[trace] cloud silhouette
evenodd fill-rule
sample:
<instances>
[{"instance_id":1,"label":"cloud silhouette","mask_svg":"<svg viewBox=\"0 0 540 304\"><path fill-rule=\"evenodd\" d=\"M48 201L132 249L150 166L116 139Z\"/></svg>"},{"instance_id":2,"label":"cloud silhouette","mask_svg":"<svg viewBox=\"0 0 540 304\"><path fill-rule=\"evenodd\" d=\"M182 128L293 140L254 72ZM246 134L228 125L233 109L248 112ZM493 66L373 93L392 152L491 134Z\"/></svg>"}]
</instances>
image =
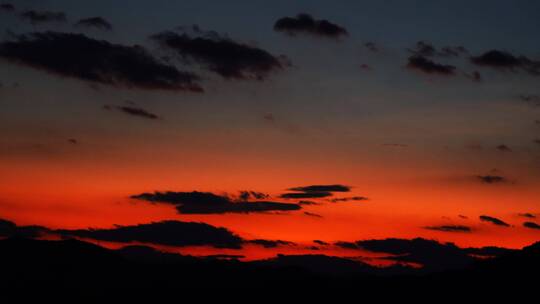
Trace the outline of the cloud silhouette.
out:
<instances>
[{"instance_id":1,"label":"cloud silhouette","mask_svg":"<svg viewBox=\"0 0 540 304\"><path fill-rule=\"evenodd\" d=\"M353 242L338 242L335 246L351 249L361 249L376 252L392 254L385 259L401 262L421 263L427 271L461 268L471 264L475 259L468 254L464 249L458 247L452 243L447 243L443 244L433 240L429 240L421 238L407 239L387 238L389 239L380 239L364 240Z\"/></svg>"},{"instance_id":2,"label":"cloud silhouette","mask_svg":"<svg viewBox=\"0 0 540 304\"><path fill-rule=\"evenodd\" d=\"M91 17L89 18L84 18L79 20L75 25L76 26L80 27L84 27L95 28L110 31L112 30L112 25L108 21L101 17Z\"/></svg>"},{"instance_id":3,"label":"cloud silhouette","mask_svg":"<svg viewBox=\"0 0 540 304\"><path fill-rule=\"evenodd\" d=\"M295 192L284 193L280 195L281 198L290 199L298 199L319 198L323 198L327 197L332 196L334 192L349 192L351 187L347 186L338 184L334 184L332 185L315 185L296 187L290 188L286 190Z\"/></svg>"},{"instance_id":4,"label":"cloud silhouette","mask_svg":"<svg viewBox=\"0 0 540 304\"><path fill-rule=\"evenodd\" d=\"M291 64L287 60L284 56L275 56L260 48L235 41L226 37L221 36L214 32L204 32L194 26L194 33L177 33L170 31L162 32L151 36L151 39L157 42L163 48L172 51L186 61L190 59L198 63L207 69L227 79L248 80L248 79L263 80L267 78L271 72L281 71Z\"/></svg>"},{"instance_id":5,"label":"cloud silhouette","mask_svg":"<svg viewBox=\"0 0 540 304\"><path fill-rule=\"evenodd\" d=\"M408 61L407 68L429 74L436 74L448 76L451 76L455 74L456 67L451 65L445 65L433 62L433 61L423 56L419 55L416 55L409 57Z\"/></svg>"},{"instance_id":6,"label":"cloud silhouette","mask_svg":"<svg viewBox=\"0 0 540 304\"><path fill-rule=\"evenodd\" d=\"M534 222L524 222L523 225L524 227L532 229L538 229L536 230L540 229L540 225Z\"/></svg>"},{"instance_id":7,"label":"cloud silhouette","mask_svg":"<svg viewBox=\"0 0 540 304\"><path fill-rule=\"evenodd\" d=\"M266 199L270 196L267 194L262 192L243 190L245 191L240 191L239 198L239 199L243 201L247 201L251 199L262 200L262 199Z\"/></svg>"},{"instance_id":8,"label":"cloud silhouette","mask_svg":"<svg viewBox=\"0 0 540 304\"><path fill-rule=\"evenodd\" d=\"M472 230L470 227L462 225L443 225L439 226L430 226L424 227L425 229L438 231L447 232L471 232Z\"/></svg>"},{"instance_id":9,"label":"cloud silhouette","mask_svg":"<svg viewBox=\"0 0 540 304\"><path fill-rule=\"evenodd\" d=\"M312 217L321 218L322 218L324 217L320 215L315 213L309 212L304 212L304 215Z\"/></svg>"},{"instance_id":10,"label":"cloud silhouette","mask_svg":"<svg viewBox=\"0 0 540 304\"><path fill-rule=\"evenodd\" d=\"M141 224L129 226L118 226L108 229L91 229L63 230L55 230L55 233L65 236L77 237L103 241L117 242L124 243L137 242L160 245L179 246L212 246L218 248L223 248L240 249L243 242L241 238L225 228L220 228L203 223L175 221L162 221L145 224Z\"/></svg>"},{"instance_id":11,"label":"cloud silhouette","mask_svg":"<svg viewBox=\"0 0 540 304\"><path fill-rule=\"evenodd\" d=\"M517 71L515 70L520 69L534 75L540 75L540 61L536 61L532 60L525 56L516 56L510 53L505 51L495 50L490 50L478 56L471 57L471 62L476 65L481 66L489 67L501 70Z\"/></svg>"},{"instance_id":12,"label":"cloud silhouette","mask_svg":"<svg viewBox=\"0 0 540 304\"><path fill-rule=\"evenodd\" d=\"M348 197L338 198L330 199L330 201L334 203L339 202L357 201L364 201L369 199L367 197L359 196L354 196L352 197Z\"/></svg>"},{"instance_id":13,"label":"cloud silhouette","mask_svg":"<svg viewBox=\"0 0 540 304\"><path fill-rule=\"evenodd\" d=\"M0 4L0 11L9 12L15 11L15 6L13 4L9 3L4 3Z\"/></svg>"},{"instance_id":14,"label":"cloud silhouette","mask_svg":"<svg viewBox=\"0 0 540 304\"><path fill-rule=\"evenodd\" d=\"M27 226L17 226L14 222L0 218L0 237L17 237L32 238L36 238L41 236L49 232L49 229L44 227L35 225Z\"/></svg>"},{"instance_id":15,"label":"cloud silhouette","mask_svg":"<svg viewBox=\"0 0 540 304\"><path fill-rule=\"evenodd\" d=\"M503 183L507 182L507 179L505 177L496 175L480 175L476 177L481 181L481 182L489 184Z\"/></svg>"},{"instance_id":16,"label":"cloud silhouette","mask_svg":"<svg viewBox=\"0 0 540 304\"><path fill-rule=\"evenodd\" d=\"M160 203L173 205L180 214L213 214L236 213L249 213L275 211L294 211L302 208L299 204L264 201L233 201L230 197L218 195L208 192L200 192L196 191L190 192L157 192L151 193L144 193L136 195L132 195L131 198L156 203Z\"/></svg>"},{"instance_id":17,"label":"cloud silhouette","mask_svg":"<svg viewBox=\"0 0 540 304\"><path fill-rule=\"evenodd\" d=\"M334 185L316 185L304 186L291 188L287 189L291 191L312 192L348 192L352 189L349 186L337 184L332 184Z\"/></svg>"},{"instance_id":18,"label":"cloud silhouette","mask_svg":"<svg viewBox=\"0 0 540 304\"><path fill-rule=\"evenodd\" d=\"M496 146L496 149L502 152L512 152L512 149L508 146L504 144L503 144Z\"/></svg>"},{"instance_id":19,"label":"cloud silhouette","mask_svg":"<svg viewBox=\"0 0 540 304\"><path fill-rule=\"evenodd\" d=\"M82 34L63 33L62 32L37 32L24 35L13 35L13 40L0 42L0 57L12 62L44 71L60 76L74 78L94 83L119 87L168 90L183 90L201 92L202 88L196 83L199 78L194 74L177 70L174 66L166 65L155 58L141 46L126 46L105 41L92 39Z\"/></svg>"},{"instance_id":20,"label":"cloud silhouette","mask_svg":"<svg viewBox=\"0 0 540 304\"><path fill-rule=\"evenodd\" d=\"M67 20L66 14L62 12L42 11L29 10L24 12L20 15L22 19L30 22L35 25L38 24L52 22L66 22Z\"/></svg>"},{"instance_id":21,"label":"cloud silhouette","mask_svg":"<svg viewBox=\"0 0 540 304\"><path fill-rule=\"evenodd\" d=\"M255 239L253 240L249 240L245 241L245 243L250 244L254 244L259 245L265 248L275 248L281 246L289 246L296 245L292 242L280 240L271 240L259 239Z\"/></svg>"},{"instance_id":22,"label":"cloud silhouette","mask_svg":"<svg viewBox=\"0 0 540 304\"><path fill-rule=\"evenodd\" d=\"M310 14L299 14L295 17L284 17L276 21L274 28L275 31L285 33L291 36L295 36L299 34L308 34L320 37L333 38L339 38L344 36L348 36L347 30L343 27L324 19L320 20L316 20Z\"/></svg>"},{"instance_id":23,"label":"cloud silhouette","mask_svg":"<svg viewBox=\"0 0 540 304\"><path fill-rule=\"evenodd\" d=\"M443 57L457 57L468 52L466 48L462 46L458 46L454 47L450 46L443 47L439 50L429 42L425 41L418 41L413 49L407 49L412 53L417 56L428 57L436 57L434 56Z\"/></svg>"},{"instance_id":24,"label":"cloud silhouette","mask_svg":"<svg viewBox=\"0 0 540 304\"><path fill-rule=\"evenodd\" d=\"M485 222L489 222L495 225L500 226L506 227L510 227L511 226L507 223L497 218L485 215L481 215L479 218L480 220Z\"/></svg>"},{"instance_id":25,"label":"cloud silhouette","mask_svg":"<svg viewBox=\"0 0 540 304\"><path fill-rule=\"evenodd\" d=\"M138 107L126 106L111 106L107 105L103 108L107 110L112 110L114 109L122 112L129 115L143 118L148 119L153 119L151 120L159 119L160 117L144 109Z\"/></svg>"},{"instance_id":26,"label":"cloud silhouette","mask_svg":"<svg viewBox=\"0 0 540 304\"><path fill-rule=\"evenodd\" d=\"M536 215L535 215L531 213L520 213L517 215L522 217L529 218L536 218Z\"/></svg>"}]
</instances>

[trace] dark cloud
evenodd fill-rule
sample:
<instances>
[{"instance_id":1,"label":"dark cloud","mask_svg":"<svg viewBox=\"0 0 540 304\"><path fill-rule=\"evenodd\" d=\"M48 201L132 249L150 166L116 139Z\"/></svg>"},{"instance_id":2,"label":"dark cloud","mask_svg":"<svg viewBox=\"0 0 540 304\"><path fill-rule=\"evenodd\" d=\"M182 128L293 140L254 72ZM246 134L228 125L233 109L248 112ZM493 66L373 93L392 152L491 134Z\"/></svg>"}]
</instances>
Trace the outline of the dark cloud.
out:
<instances>
[{"instance_id":1,"label":"dark cloud","mask_svg":"<svg viewBox=\"0 0 540 304\"><path fill-rule=\"evenodd\" d=\"M0 5L0 11L2 11L11 12L15 10L15 6L13 4L7 3L3 3L1 4Z\"/></svg>"},{"instance_id":2,"label":"dark cloud","mask_svg":"<svg viewBox=\"0 0 540 304\"><path fill-rule=\"evenodd\" d=\"M536 218L536 215L535 215L531 213L520 213L517 215L522 217L529 218Z\"/></svg>"},{"instance_id":3,"label":"dark cloud","mask_svg":"<svg viewBox=\"0 0 540 304\"><path fill-rule=\"evenodd\" d=\"M316 185L304 186L291 188L287 189L291 191L310 192L349 192L351 188L349 186L337 184L332 184L334 185Z\"/></svg>"},{"instance_id":4,"label":"dark cloud","mask_svg":"<svg viewBox=\"0 0 540 304\"><path fill-rule=\"evenodd\" d=\"M463 54L468 53L467 49L462 46L449 46L443 47L439 50L429 42L423 41L418 41L414 48L408 50L417 56L428 57L433 57L437 56L442 57L457 57Z\"/></svg>"},{"instance_id":5,"label":"dark cloud","mask_svg":"<svg viewBox=\"0 0 540 304\"><path fill-rule=\"evenodd\" d=\"M540 106L540 96L538 95L527 95L521 94L523 95L519 95L519 99L520 99L525 102L532 106Z\"/></svg>"},{"instance_id":6,"label":"dark cloud","mask_svg":"<svg viewBox=\"0 0 540 304\"><path fill-rule=\"evenodd\" d=\"M263 119L268 122L274 123L275 121L275 117L272 113L268 113L263 115Z\"/></svg>"},{"instance_id":7,"label":"dark cloud","mask_svg":"<svg viewBox=\"0 0 540 304\"><path fill-rule=\"evenodd\" d=\"M292 199L320 198L328 197L333 195L333 192L349 192L351 187L343 185L336 184L332 185L314 185L298 187L290 188L287 190L296 192L291 192L280 195L281 198Z\"/></svg>"},{"instance_id":8,"label":"dark cloud","mask_svg":"<svg viewBox=\"0 0 540 304\"><path fill-rule=\"evenodd\" d=\"M516 56L510 53L505 51L495 50L490 50L479 56L471 57L472 63L480 66L484 66L504 70L515 71L519 69L523 70L531 74L536 75L540 75L540 61L535 61L528 58L524 56Z\"/></svg>"},{"instance_id":9,"label":"dark cloud","mask_svg":"<svg viewBox=\"0 0 540 304\"><path fill-rule=\"evenodd\" d=\"M533 143L538 144L540 145L540 139L537 139L533 140Z\"/></svg>"},{"instance_id":10,"label":"dark cloud","mask_svg":"<svg viewBox=\"0 0 540 304\"><path fill-rule=\"evenodd\" d=\"M103 109L110 110L117 110L129 115L143 118L155 120L160 118L159 116L139 107L125 106L112 106L106 105Z\"/></svg>"},{"instance_id":11,"label":"dark cloud","mask_svg":"<svg viewBox=\"0 0 540 304\"><path fill-rule=\"evenodd\" d=\"M295 17L285 17L278 20L274 25L274 31L283 32L294 37L298 34L308 34L316 36L331 38L339 38L344 36L348 36L348 31L344 28L327 20L317 20L308 14L299 14Z\"/></svg>"},{"instance_id":12,"label":"dark cloud","mask_svg":"<svg viewBox=\"0 0 540 304\"><path fill-rule=\"evenodd\" d=\"M379 47L375 44L377 43L371 42L365 42L363 46L367 49L372 52L374 52L376 53L380 51Z\"/></svg>"},{"instance_id":13,"label":"dark cloud","mask_svg":"<svg viewBox=\"0 0 540 304\"><path fill-rule=\"evenodd\" d=\"M17 237L32 238L36 238L41 236L49 232L49 229L44 227L35 225L27 226L18 226L13 222L0 218L0 237Z\"/></svg>"},{"instance_id":14,"label":"dark cloud","mask_svg":"<svg viewBox=\"0 0 540 304\"><path fill-rule=\"evenodd\" d=\"M523 225L524 227L532 229L540 229L540 225L534 222L524 222Z\"/></svg>"},{"instance_id":15,"label":"dark cloud","mask_svg":"<svg viewBox=\"0 0 540 304\"><path fill-rule=\"evenodd\" d=\"M238 42L213 32L203 32L194 26L194 33L177 33L169 31L164 32L153 35L151 39L157 42L164 48L172 51L186 62L190 59L200 64L209 70L227 79L234 79L245 80L249 79L262 80L266 79L271 72L280 71L290 65L287 59L283 56L275 56L260 48L246 44Z\"/></svg>"},{"instance_id":16,"label":"dark cloud","mask_svg":"<svg viewBox=\"0 0 540 304\"><path fill-rule=\"evenodd\" d=\"M235 213L248 213L274 211L292 211L301 209L301 206L297 204L265 201L257 201L253 202L245 201L235 201L227 196L222 196L207 192L202 192L195 191L191 192L164 192L144 193L131 196L132 199L144 200L154 203L160 203L174 205L180 214L212 214Z\"/></svg>"},{"instance_id":17,"label":"dark cloud","mask_svg":"<svg viewBox=\"0 0 540 304\"><path fill-rule=\"evenodd\" d=\"M424 227L425 229L438 231L447 232L471 232L472 230L470 227L461 225L443 225L439 226L430 226Z\"/></svg>"},{"instance_id":18,"label":"dark cloud","mask_svg":"<svg viewBox=\"0 0 540 304\"><path fill-rule=\"evenodd\" d=\"M512 152L512 149L508 146L504 144L503 144L496 146L496 149L502 152Z\"/></svg>"},{"instance_id":19,"label":"dark cloud","mask_svg":"<svg viewBox=\"0 0 540 304\"><path fill-rule=\"evenodd\" d=\"M396 261L419 263L423 265L426 270L439 270L453 268L463 267L471 264L474 260L466 251L458 247L452 243L440 243L436 241L420 238L410 239L404 239L388 238L390 239L372 240L365 240L353 242L339 242L335 244L343 248L354 249L362 249L374 252L378 252L390 254L396 256L390 256L385 258Z\"/></svg>"},{"instance_id":20,"label":"dark cloud","mask_svg":"<svg viewBox=\"0 0 540 304\"><path fill-rule=\"evenodd\" d=\"M502 183L503 183L507 182L507 179L505 177L496 175L481 175L476 177L479 179L480 179L481 182L489 184Z\"/></svg>"},{"instance_id":21,"label":"dark cloud","mask_svg":"<svg viewBox=\"0 0 540 304\"><path fill-rule=\"evenodd\" d=\"M361 69L365 71L372 71L372 67L370 65L366 64L362 64L360 65L360 69Z\"/></svg>"},{"instance_id":22,"label":"dark cloud","mask_svg":"<svg viewBox=\"0 0 540 304\"><path fill-rule=\"evenodd\" d=\"M482 75L477 71L473 71L473 72L469 74L470 73L465 73L465 77L469 78L470 79L475 82L482 82Z\"/></svg>"},{"instance_id":23,"label":"dark cloud","mask_svg":"<svg viewBox=\"0 0 540 304\"><path fill-rule=\"evenodd\" d=\"M275 248L279 246L289 246L296 245L292 242L280 240L270 240L260 239L256 239L254 240L248 240L244 242L246 243L259 245L265 248Z\"/></svg>"},{"instance_id":24,"label":"dark cloud","mask_svg":"<svg viewBox=\"0 0 540 304\"><path fill-rule=\"evenodd\" d=\"M468 217L464 215L460 215L462 214L458 215L459 218L464 219L468 219Z\"/></svg>"},{"instance_id":25,"label":"dark cloud","mask_svg":"<svg viewBox=\"0 0 540 304\"><path fill-rule=\"evenodd\" d=\"M38 24L52 22L66 22L67 20L66 14L62 12L42 11L29 10L20 14L21 18L30 22L33 24Z\"/></svg>"},{"instance_id":26,"label":"dark cloud","mask_svg":"<svg viewBox=\"0 0 540 304\"><path fill-rule=\"evenodd\" d=\"M248 201L251 199L253 199L260 200L269 198L269 195L265 193L261 192L253 191L244 190L246 191L240 191L239 198L240 200L244 201Z\"/></svg>"},{"instance_id":27,"label":"dark cloud","mask_svg":"<svg viewBox=\"0 0 540 304\"><path fill-rule=\"evenodd\" d=\"M112 26L110 22L101 17L92 17L88 18L81 19L74 25L78 26L83 27L92 27L104 30L110 31L112 30Z\"/></svg>"},{"instance_id":28,"label":"dark cloud","mask_svg":"<svg viewBox=\"0 0 540 304\"><path fill-rule=\"evenodd\" d=\"M364 201L369 199L367 197L359 196L354 196L352 197L348 197L338 198L330 199L330 201L335 203L338 202L356 201Z\"/></svg>"},{"instance_id":29,"label":"dark cloud","mask_svg":"<svg viewBox=\"0 0 540 304\"><path fill-rule=\"evenodd\" d=\"M321 218L322 218L324 217L320 215L315 213L309 212L304 212L304 215L312 217Z\"/></svg>"},{"instance_id":30,"label":"dark cloud","mask_svg":"<svg viewBox=\"0 0 540 304\"><path fill-rule=\"evenodd\" d=\"M131 88L171 90L185 90L201 92L202 88L196 83L198 77L191 73L178 71L175 67L162 63L155 58L141 46L126 46L90 38L82 34L77 34L53 32L38 32L25 35L13 35L14 40L0 43L0 57L12 62L27 66L65 77L75 78L99 84Z\"/></svg>"},{"instance_id":31,"label":"dark cloud","mask_svg":"<svg viewBox=\"0 0 540 304\"><path fill-rule=\"evenodd\" d=\"M302 199L317 198L321 198L328 197L334 195L330 192L292 192L290 193L284 193L280 195L281 198L290 199Z\"/></svg>"},{"instance_id":32,"label":"dark cloud","mask_svg":"<svg viewBox=\"0 0 540 304\"><path fill-rule=\"evenodd\" d=\"M56 233L66 236L85 238L103 241L118 242L122 243L137 242L160 245L179 246L212 246L218 248L227 248L240 249L243 241L241 238L225 228L220 228L203 223L174 221L162 221L145 224L141 224L129 226L119 226L109 229L89 229L67 230L55 230Z\"/></svg>"},{"instance_id":33,"label":"dark cloud","mask_svg":"<svg viewBox=\"0 0 540 304\"><path fill-rule=\"evenodd\" d=\"M468 51L465 47L461 46L447 46L440 49L439 55L449 57L458 57L463 54L467 54L469 52Z\"/></svg>"},{"instance_id":34,"label":"dark cloud","mask_svg":"<svg viewBox=\"0 0 540 304\"><path fill-rule=\"evenodd\" d=\"M77 139L71 138L67 140L70 144L77 145L79 143Z\"/></svg>"},{"instance_id":35,"label":"dark cloud","mask_svg":"<svg viewBox=\"0 0 540 304\"><path fill-rule=\"evenodd\" d=\"M485 222L489 222L495 225L500 226L506 227L510 227L511 226L507 223L497 218L485 215L481 215L479 218L480 220Z\"/></svg>"},{"instance_id":36,"label":"dark cloud","mask_svg":"<svg viewBox=\"0 0 540 304\"><path fill-rule=\"evenodd\" d=\"M313 242L317 244L322 246L326 246L330 244L321 240L313 240Z\"/></svg>"},{"instance_id":37,"label":"dark cloud","mask_svg":"<svg viewBox=\"0 0 540 304\"><path fill-rule=\"evenodd\" d=\"M423 56L417 55L409 57L407 66L409 69L416 70L429 74L437 74L449 76L454 75L456 67L451 65L445 65L434 62L427 58Z\"/></svg>"},{"instance_id":38,"label":"dark cloud","mask_svg":"<svg viewBox=\"0 0 540 304\"><path fill-rule=\"evenodd\" d=\"M297 203L300 205L318 205L321 204L313 201L306 200L302 200Z\"/></svg>"},{"instance_id":39,"label":"dark cloud","mask_svg":"<svg viewBox=\"0 0 540 304\"><path fill-rule=\"evenodd\" d=\"M407 144L393 143L383 143L385 144L381 144L383 145L381 146L390 147L405 148L409 146Z\"/></svg>"}]
</instances>

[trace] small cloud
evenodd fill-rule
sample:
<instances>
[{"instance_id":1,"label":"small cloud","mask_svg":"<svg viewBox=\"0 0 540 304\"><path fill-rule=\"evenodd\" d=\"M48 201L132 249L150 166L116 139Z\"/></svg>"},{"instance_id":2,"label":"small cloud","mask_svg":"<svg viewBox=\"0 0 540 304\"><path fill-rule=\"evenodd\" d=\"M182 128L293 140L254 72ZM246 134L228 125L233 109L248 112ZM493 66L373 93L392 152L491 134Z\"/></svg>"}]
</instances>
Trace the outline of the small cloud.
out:
<instances>
[{"instance_id":1,"label":"small cloud","mask_svg":"<svg viewBox=\"0 0 540 304\"><path fill-rule=\"evenodd\" d=\"M322 218L324 217L320 215L315 213L309 212L304 212L304 215L312 217L321 218Z\"/></svg>"},{"instance_id":2,"label":"small cloud","mask_svg":"<svg viewBox=\"0 0 540 304\"><path fill-rule=\"evenodd\" d=\"M538 107L540 107L540 96L538 95L527 95L523 94L518 96L519 99L525 102L531 106Z\"/></svg>"},{"instance_id":3,"label":"small cloud","mask_svg":"<svg viewBox=\"0 0 540 304\"><path fill-rule=\"evenodd\" d=\"M335 203L340 202L357 201L364 201L369 199L367 197L359 196L354 196L352 197L348 197L338 198L330 199L331 202Z\"/></svg>"},{"instance_id":4,"label":"small cloud","mask_svg":"<svg viewBox=\"0 0 540 304\"><path fill-rule=\"evenodd\" d=\"M502 152L512 152L512 149L508 146L504 144L503 144L496 146L496 149Z\"/></svg>"},{"instance_id":5,"label":"small cloud","mask_svg":"<svg viewBox=\"0 0 540 304\"><path fill-rule=\"evenodd\" d=\"M27 20L35 25L38 24L52 22L66 22L67 18L65 13L61 12L41 11L29 10L24 12L20 15L22 19Z\"/></svg>"},{"instance_id":6,"label":"small cloud","mask_svg":"<svg viewBox=\"0 0 540 304\"><path fill-rule=\"evenodd\" d=\"M349 192L351 189L351 187L344 185L338 184L335 184L331 185L315 185L296 187L288 189L288 190L292 191L311 192Z\"/></svg>"},{"instance_id":7,"label":"small cloud","mask_svg":"<svg viewBox=\"0 0 540 304\"><path fill-rule=\"evenodd\" d=\"M275 117L272 113L268 113L264 115L263 114L263 119L268 122L274 123L275 121Z\"/></svg>"},{"instance_id":8,"label":"small cloud","mask_svg":"<svg viewBox=\"0 0 540 304\"><path fill-rule=\"evenodd\" d=\"M295 245L295 243L287 241L279 240L272 240L260 239L256 239L254 240L248 240L244 242L246 243L259 245L265 248L275 248L281 246L291 246Z\"/></svg>"},{"instance_id":9,"label":"small cloud","mask_svg":"<svg viewBox=\"0 0 540 304\"><path fill-rule=\"evenodd\" d=\"M536 218L536 215L535 215L531 213L519 213L518 216L528 218Z\"/></svg>"},{"instance_id":10,"label":"small cloud","mask_svg":"<svg viewBox=\"0 0 540 304\"><path fill-rule=\"evenodd\" d=\"M107 110L117 110L129 115L153 120L159 119L160 117L144 109L138 107L126 106L115 106L105 105L103 108Z\"/></svg>"},{"instance_id":11,"label":"small cloud","mask_svg":"<svg viewBox=\"0 0 540 304\"><path fill-rule=\"evenodd\" d=\"M192 27L193 33L184 32L180 33L169 31L162 32L151 36L151 39L156 42L165 49L171 51L186 63L192 63L186 59L192 60L208 70L217 74L226 79L243 80L265 80L273 72L281 71L290 66L291 64L285 56L276 56L261 48L236 41L211 31L206 32L201 30L196 26Z\"/></svg>"},{"instance_id":12,"label":"small cloud","mask_svg":"<svg viewBox=\"0 0 540 304\"><path fill-rule=\"evenodd\" d=\"M285 193L280 195L281 198L292 199L296 199L323 198L327 197L332 196L334 192L349 192L351 187L347 186L338 184L332 185L314 185L298 187L291 188L287 189L294 192Z\"/></svg>"},{"instance_id":13,"label":"small cloud","mask_svg":"<svg viewBox=\"0 0 540 304\"><path fill-rule=\"evenodd\" d=\"M380 145L387 147L388 147L405 148L409 146L410 145L398 143L384 143Z\"/></svg>"},{"instance_id":14,"label":"small cloud","mask_svg":"<svg viewBox=\"0 0 540 304\"><path fill-rule=\"evenodd\" d=\"M112 26L108 21L101 17L92 17L88 18L80 19L75 25L75 26L82 27L91 27L100 29L110 31L112 30Z\"/></svg>"},{"instance_id":15,"label":"small cloud","mask_svg":"<svg viewBox=\"0 0 540 304\"><path fill-rule=\"evenodd\" d=\"M510 227L511 226L507 223L497 218L485 215L481 215L479 218L480 220L485 222L489 222L495 225L500 226L506 227Z\"/></svg>"},{"instance_id":16,"label":"small cloud","mask_svg":"<svg viewBox=\"0 0 540 304\"><path fill-rule=\"evenodd\" d=\"M522 224L524 225L523 226L527 228L533 229L540 230L540 225L536 223L532 222L526 222Z\"/></svg>"},{"instance_id":17,"label":"small cloud","mask_svg":"<svg viewBox=\"0 0 540 304\"><path fill-rule=\"evenodd\" d=\"M79 143L77 139L71 138L67 140L70 144L77 145Z\"/></svg>"},{"instance_id":18,"label":"small cloud","mask_svg":"<svg viewBox=\"0 0 540 304\"><path fill-rule=\"evenodd\" d=\"M409 49L410 52L418 56L429 57L459 57L460 55L468 53L467 49L462 46L445 46L439 50L435 47L430 42L422 41L418 41L413 49Z\"/></svg>"},{"instance_id":19,"label":"small cloud","mask_svg":"<svg viewBox=\"0 0 540 304\"><path fill-rule=\"evenodd\" d=\"M13 4L7 3L3 3L1 4L0 5L0 11L8 12L12 12L15 11L15 6Z\"/></svg>"},{"instance_id":20,"label":"small cloud","mask_svg":"<svg viewBox=\"0 0 540 304\"><path fill-rule=\"evenodd\" d=\"M314 243L322 246L326 246L330 244L321 240L313 240Z\"/></svg>"},{"instance_id":21,"label":"small cloud","mask_svg":"<svg viewBox=\"0 0 540 304\"><path fill-rule=\"evenodd\" d=\"M415 55L410 57L408 61L407 68L429 74L436 74L448 76L451 76L455 74L456 67L451 65L447 65L436 63L429 59L423 56L419 55Z\"/></svg>"},{"instance_id":22,"label":"small cloud","mask_svg":"<svg viewBox=\"0 0 540 304\"><path fill-rule=\"evenodd\" d=\"M361 64L360 67L361 70L367 71L371 71L373 70L371 66L367 64Z\"/></svg>"},{"instance_id":23,"label":"small cloud","mask_svg":"<svg viewBox=\"0 0 540 304\"><path fill-rule=\"evenodd\" d=\"M365 42L363 46L370 51L376 53L380 51L380 48L373 42Z\"/></svg>"},{"instance_id":24,"label":"small cloud","mask_svg":"<svg viewBox=\"0 0 540 304\"><path fill-rule=\"evenodd\" d=\"M507 179L504 177L496 175L481 175L476 177L481 180L484 183L490 184L503 183L507 182Z\"/></svg>"},{"instance_id":25,"label":"small cloud","mask_svg":"<svg viewBox=\"0 0 540 304\"><path fill-rule=\"evenodd\" d=\"M473 72L469 74L470 73L465 73L465 77L469 78L470 79L475 82L482 82L482 76L479 71L473 71Z\"/></svg>"},{"instance_id":26,"label":"small cloud","mask_svg":"<svg viewBox=\"0 0 540 304\"><path fill-rule=\"evenodd\" d=\"M525 71L533 75L540 75L540 62L532 60L525 56L516 56L510 53L505 51L495 50L490 50L481 55L475 57L471 57L471 62L476 65L481 66L489 67L501 70L516 71L516 69L520 69Z\"/></svg>"},{"instance_id":27,"label":"small cloud","mask_svg":"<svg viewBox=\"0 0 540 304\"><path fill-rule=\"evenodd\" d=\"M424 227L425 229L438 231L447 232L471 232L472 230L470 227L461 225L443 225L439 226L430 226Z\"/></svg>"},{"instance_id":28,"label":"small cloud","mask_svg":"<svg viewBox=\"0 0 540 304\"><path fill-rule=\"evenodd\" d=\"M240 191L239 198L242 201L247 201L251 199L261 200L264 199L266 199L270 196L267 194L262 192L252 191L244 190L246 191Z\"/></svg>"},{"instance_id":29,"label":"small cloud","mask_svg":"<svg viewBox=\"0 0 540 304\"><path fill-rule=\"evenodd\" d=\"M278 20L274 26L274 30L278 32L283 32L291 36L295 36L298 34L308 34L321 37L334 38L339 38L343 36L348 36L348 33L346 29L336 24L323 19L319 20L314 19L310 14L299 14L295 17L285 17Z\"/></svg>"}]
</instances>

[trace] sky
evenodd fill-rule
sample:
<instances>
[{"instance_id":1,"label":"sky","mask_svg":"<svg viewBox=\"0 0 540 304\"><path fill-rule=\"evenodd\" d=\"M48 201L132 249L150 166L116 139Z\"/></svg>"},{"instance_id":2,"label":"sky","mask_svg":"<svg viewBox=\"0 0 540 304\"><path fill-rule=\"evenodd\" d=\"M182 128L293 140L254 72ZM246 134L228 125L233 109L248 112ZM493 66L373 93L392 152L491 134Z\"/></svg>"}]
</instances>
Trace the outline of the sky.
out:
<instances>
[{"instance_id":1,"label":"sky","mask_svg":"<svg viewBox=\"0 0 540 304\"><path fill-rule=\"evenodd\" d=\"M181 252L239 252L253 258L293 251L308 252L325 249L329 254L351 254L342 246L328 246L312 242L317 239L329 244L373 239L422 237L465 247L498 246L518 249L540 239L540 104L540 43L536 31L540 26L540 4L535 1L257 1L91 1L22 1L0 2L0 218L22 225L47 226L48 235L62 233L102 241L120 240L88 233L88 227L116 235L114 229L167 221L203 223L223 229L247 242L243 249L224 247L211 242L172 244ZM122 240L170 246L169 242L135 239ZM245 240L282 240L275 247Z\"/></svg>"}]
</instances>

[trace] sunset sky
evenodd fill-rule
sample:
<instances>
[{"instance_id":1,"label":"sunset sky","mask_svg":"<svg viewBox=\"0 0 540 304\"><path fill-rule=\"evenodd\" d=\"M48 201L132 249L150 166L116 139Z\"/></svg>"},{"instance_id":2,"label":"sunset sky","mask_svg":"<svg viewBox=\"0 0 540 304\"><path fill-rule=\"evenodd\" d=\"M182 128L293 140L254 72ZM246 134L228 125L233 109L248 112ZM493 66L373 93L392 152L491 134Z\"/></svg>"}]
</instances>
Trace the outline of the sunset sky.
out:
<instances>
[{"instance_id":1,"label":"sunset sky","mask_svg":"<svg viewBox=\"0 0 540 304\"><path fill-rule=\"evenodd\" d=\"M225 249L208 246L172 246L182 252L242 254L254 258L280 253L322 251L337 255L356 255L335 243L372 239L424 237L465 247L497 246L520 248L540 239L540 124L540 4L536 1L233 1L131 1L115 6L111 1L17 0L0 4L0 218L22 225L38 225L84 238L88 228L115 229L165 221L198 222L225 229L245 240L284 241L274 246L260 246L256 241L239 249Z\"/></svg>"}]
</instances>

